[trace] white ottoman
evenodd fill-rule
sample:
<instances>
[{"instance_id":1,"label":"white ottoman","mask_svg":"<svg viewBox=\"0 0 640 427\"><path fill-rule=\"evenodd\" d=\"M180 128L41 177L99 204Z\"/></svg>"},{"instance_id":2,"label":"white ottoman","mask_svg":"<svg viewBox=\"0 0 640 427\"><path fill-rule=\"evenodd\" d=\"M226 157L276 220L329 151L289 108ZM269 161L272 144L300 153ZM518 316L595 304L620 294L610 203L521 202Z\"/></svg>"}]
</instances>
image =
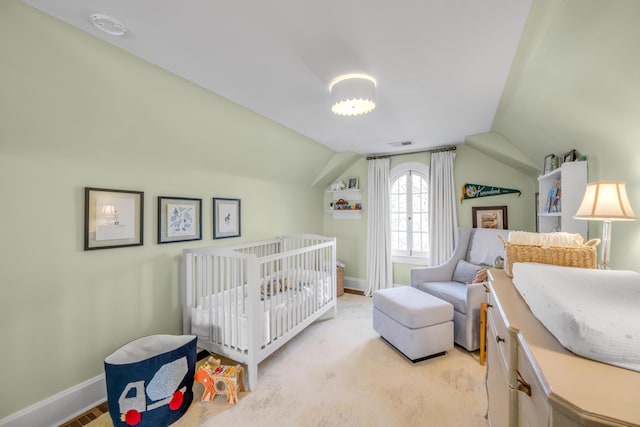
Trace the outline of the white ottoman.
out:
<instances>
[{"instance_id":1,"label":"white ottoman","mask_svg":"<svg viewBox=\"0 0 640 427\"><path fill-rule=\"evenodd\" d=\"M413 362L445 354L449 350L453 348L453 306L447 302L410 286L402 286L375 291L373 295L373 329L384 339Z\"/></svg>"}]
</instances>

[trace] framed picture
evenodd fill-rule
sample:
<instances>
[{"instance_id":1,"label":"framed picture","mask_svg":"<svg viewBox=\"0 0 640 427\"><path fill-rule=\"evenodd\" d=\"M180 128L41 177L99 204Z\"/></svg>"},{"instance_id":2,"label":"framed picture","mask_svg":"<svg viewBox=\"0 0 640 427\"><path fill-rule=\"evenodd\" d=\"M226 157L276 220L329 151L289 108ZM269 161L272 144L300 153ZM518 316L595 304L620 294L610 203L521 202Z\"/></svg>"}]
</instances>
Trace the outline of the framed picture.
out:
<instances>
[{"instance_id":1,"label":"framed picture","mask_svg":"<svg viewBox=\"0 0 640 427\"><path fill-rule=\"evenodd\" d=\"M93 188L85 187L84 241L84 250L90 250L143 245L143 222L144 192L135 191Z\"/></svg>"},{"instance_id":2,"label":"framed picture","mask_svg":"<svg viewBox=\"0 0 640 427\"><path fill-rule=\"evenodd\" d=\"M213 198L213 238L216 239L238 237L241 235L241 204L240 199L220 198Z\"/></svg>"},{"instance_id":3,"label":"framed picture","mask_svg":"<svg viewBox=\"0 0 640 427\"><path fill-rule=\"evenodd\" d=\"M347 178L347 189L359 189L359 178L354 176Z\"/></svg>"},{"instance_id":4,"label":"framed picture","mask_svg":"<svg viewBox=\"0 0 640 427\"><path fill-rule=\"evenodd\" d=\"M576 161L578 157L578 152L574 149L570 151L563 155L563 162L569 162Z\"/></svg>"},{"instance_id":5,"label":"framed picture","mask_svg":"<svg viewBox=\"0 0 640 427\"><path fill-rule=\"evenodd\" d=\"M473 228L483 228L504 229L508 229L507 210L507 206L488 206L486 207L472 207L472 218Z\"/></svg>"},{"instance_id":6,"label":"framed picture","mask_svg":"<svg viewBox=\"0 0 640 427\"><path fill-rule=\"evenodd\" d=\"M202 199L175 197L169 197L159 196L158 201L158 242L159 244L197 240L202 240Z\"/></svg>"},{"instance_id":7,"label":"framed picture","mask_svg":"<svg viewBox=\"0 0 640 427\"><path fill-rule=\"evenodd\" d=\"M558 159L556 155L554 154L550 154L545 157L544 168L544 174L548 173L557 168L558 166Z\"/></svg>"}]
</instances>

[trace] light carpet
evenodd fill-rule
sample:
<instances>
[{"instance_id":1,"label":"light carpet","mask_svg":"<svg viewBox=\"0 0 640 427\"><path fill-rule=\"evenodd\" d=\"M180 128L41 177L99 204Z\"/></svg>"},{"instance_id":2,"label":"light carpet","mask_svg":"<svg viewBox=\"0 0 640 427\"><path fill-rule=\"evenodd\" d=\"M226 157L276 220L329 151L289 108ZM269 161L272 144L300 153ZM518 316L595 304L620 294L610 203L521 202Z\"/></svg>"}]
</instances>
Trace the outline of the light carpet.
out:
<instances>
[{"instance_id":1,"label":"light carpet","mask_svg":"<svg viewBox=\"0 0 640 427\"><path fill-rule=\"evenodd\" d=\"M257 391L240 393L238 405L228 405L224 396L218 396L211 402L200 401L203 389L200 383L194 383L194 401L188 411L174 426L320 426L456 426L488 426L485 417L487 402L485 383L485 368L479 364L477 353L470 353L457 346L445 355L413 364L380 338L372 328L372 298L346 293L338 299L338 317L316 322L259 365ZM108 413L90 423L91 427L113 426Z\"/></svg>"}]
</instances>

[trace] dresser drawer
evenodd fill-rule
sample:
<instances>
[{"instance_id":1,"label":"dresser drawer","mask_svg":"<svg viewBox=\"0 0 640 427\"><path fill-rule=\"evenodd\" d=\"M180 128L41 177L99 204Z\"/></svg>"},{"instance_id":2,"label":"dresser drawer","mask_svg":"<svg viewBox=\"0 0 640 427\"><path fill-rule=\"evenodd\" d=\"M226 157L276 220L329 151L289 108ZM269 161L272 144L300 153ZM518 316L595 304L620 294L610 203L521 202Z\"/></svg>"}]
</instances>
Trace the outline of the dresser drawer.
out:
<instances>
[{"instance_id":1,"label":"dresser drawer","mask_svg":"<svg viewBox=\"0 0 640 427\"><path fill-rule=\"evenodd\" d=\"M520 426L549 426L551 417L551 409L548 403L547 398L539 379L534 370L527 354L519 346L518 351L518 366L519 380L523 383L518 394L518 417Z\"/></svg>"},{"instance_id":2,"label":"dresser drawer","mask_svg":"<svg viewBox=\"0 0 640 427\"><path fill-rule=\"evenodd\" d=\"M494 335L490 338L488 333L487 335L487 341L491 340L496 346L502 360L503 365L508 366L509 364L508 352L509 344L509 332L497 306L494 296L490 293L488 298L489 304L487 311L487 322L489 326L488 328ZM489 353L489 347L487 347L487 353Z\"/></svg>"},{"instance_id":3,"label":"dresser drawer","mask_svg":"<svg viewBox=\"0 0 640 427\"><path fill-rule=\"evenodd\" d=\"M510 389L508 386L508 381L507 368L504 364L499 352L495 339L495 336L490 327L487 334L487 372L486 383L488 394L488 419L490 427L499 427L508 425L509 415L509 401Z\"/></svg>"}]
</instances>

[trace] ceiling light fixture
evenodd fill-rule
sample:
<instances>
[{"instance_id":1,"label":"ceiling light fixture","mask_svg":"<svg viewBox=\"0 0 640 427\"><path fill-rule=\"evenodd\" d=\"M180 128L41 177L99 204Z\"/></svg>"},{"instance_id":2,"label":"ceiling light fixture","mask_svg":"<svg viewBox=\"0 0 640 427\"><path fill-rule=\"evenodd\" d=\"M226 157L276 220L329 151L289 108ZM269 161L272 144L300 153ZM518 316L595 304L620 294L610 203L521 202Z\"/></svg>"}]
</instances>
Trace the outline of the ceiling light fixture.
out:
<instances>
[{"instance_id":1,"label":"ceiling light fixture","mask_svg":"<svg viewBox=\"0 0 640 427\"><path fill-rule=\"evenodd\" d=\"M127 28L123 24L119 22L115 19L109 16L102 14L93 14L89 17L91 21L95 27L108 34L116 36L123 36L127 32Z\"/></svg>"},{"instance_id":2,"label":"ceiling light fixture","mask_svg":"<svg viewBox=\"0 0 640 427\"><path fill-rule=\"evenodd\" d=\"M346 74L335 78L328 86L332 96L332 111L336 114L344 116L356 116L366 114L374 110L376 106L375 101L375 94L376 80L369 76L364 74Z\"/></svg>"}]
</instances>

